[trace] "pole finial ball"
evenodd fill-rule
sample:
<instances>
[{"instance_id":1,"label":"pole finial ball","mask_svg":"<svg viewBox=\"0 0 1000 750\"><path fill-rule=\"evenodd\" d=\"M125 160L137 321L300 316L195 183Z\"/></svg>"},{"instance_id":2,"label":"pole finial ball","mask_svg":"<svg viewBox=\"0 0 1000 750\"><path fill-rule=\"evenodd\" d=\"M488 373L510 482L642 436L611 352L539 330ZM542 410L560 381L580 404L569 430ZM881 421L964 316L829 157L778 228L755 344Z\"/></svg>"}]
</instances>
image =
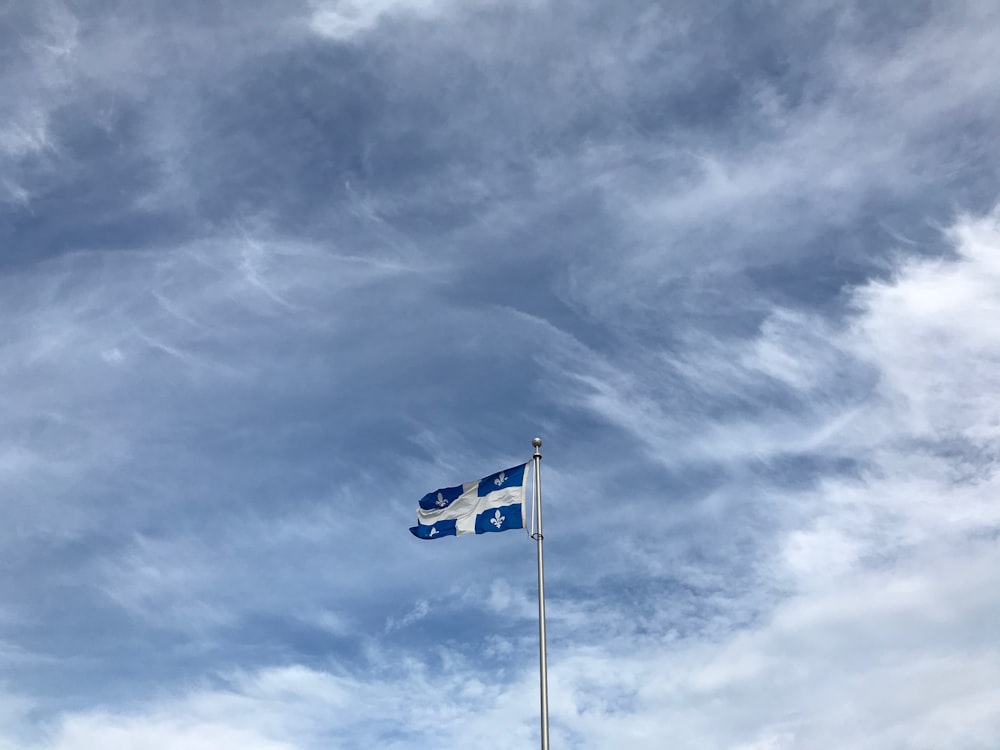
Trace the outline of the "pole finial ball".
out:
<instances>
[{"instance_id":1,"label":"pole finial ball","mask_svg":"<svg viewBox=\"0 0 1000 750\"><path fill-rule=\"evenodd\" d=\"M535 437L532 441L532 446L536 448L540 447L542 445L542 441L540 437Z\"/></svg>"}]
</instances>

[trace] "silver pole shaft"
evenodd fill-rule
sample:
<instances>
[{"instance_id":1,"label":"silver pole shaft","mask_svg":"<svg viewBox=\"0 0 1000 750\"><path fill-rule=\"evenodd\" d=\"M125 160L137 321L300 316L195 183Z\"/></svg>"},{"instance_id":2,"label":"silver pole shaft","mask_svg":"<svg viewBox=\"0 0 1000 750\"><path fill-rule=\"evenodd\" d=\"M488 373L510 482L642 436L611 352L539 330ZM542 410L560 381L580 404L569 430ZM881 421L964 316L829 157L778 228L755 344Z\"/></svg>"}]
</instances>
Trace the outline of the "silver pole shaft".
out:
<instances>
[{"instance_id":1,"label":"silver pole shaft","mask_svg":"<svg viewBox=\"0 0 1000 750\"><path fill-rule=\"evenodd\" d=\"M547 677L546 628L545 608L543 543L541 497L540 466L541 455L540 448L543 440L537 437L532 440L533 447L535 512L537 523L537 529L534 535L537 545L538 591L539 633L540 685L541 729L541 750L549 750L549 727Z\"/></svg>"}]
</instances>

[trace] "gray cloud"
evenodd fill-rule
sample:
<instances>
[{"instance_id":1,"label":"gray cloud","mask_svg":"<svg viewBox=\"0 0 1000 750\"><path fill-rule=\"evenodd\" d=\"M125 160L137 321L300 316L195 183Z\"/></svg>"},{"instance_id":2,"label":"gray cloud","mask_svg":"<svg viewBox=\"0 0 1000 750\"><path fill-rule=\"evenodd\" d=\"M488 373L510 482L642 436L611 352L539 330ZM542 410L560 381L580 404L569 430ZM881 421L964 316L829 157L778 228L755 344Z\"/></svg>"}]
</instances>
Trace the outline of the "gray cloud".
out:
<instances>
[{"instance_id":1,"label":"gray cloud","mask_svg":"<svg viewBox=\"0 0 1000 750\"><path fill-rule=\"evenodd\" d=\"M0 747L64 750L87 747L248 748L519 746L536 740L532 549L518 535L420 545L405 534L420 494L524 460L531 435L544 436L553 726L559 745L757 748L993 748L997 737L996 577L998 389L996 161L996 9L984 1L877 8L812 1L796 7L627 3L585 9L559 3L345 2L175 4L51 2L0 10L0 502L3 509L0 625Z\"/></svg>"}]
</instances>

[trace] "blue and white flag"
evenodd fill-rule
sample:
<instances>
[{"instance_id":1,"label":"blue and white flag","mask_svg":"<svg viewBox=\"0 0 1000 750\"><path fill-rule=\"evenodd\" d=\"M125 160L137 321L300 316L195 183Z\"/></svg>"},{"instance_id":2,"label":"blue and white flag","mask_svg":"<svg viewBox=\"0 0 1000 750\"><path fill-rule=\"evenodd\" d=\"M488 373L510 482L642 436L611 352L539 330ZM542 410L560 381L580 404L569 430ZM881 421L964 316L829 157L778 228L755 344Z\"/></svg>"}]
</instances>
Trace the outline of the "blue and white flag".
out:
<instances>
[{"instance_id":1,"label":"blue and white flag","mask_svg":"<svg viewBox=\"0 0 1000 750\"><path fill-rule=\"evenodd\" d=\"M422 539L436 539L442 537L474 533L479 534L523 528L526 470L527 463L495 473L478 481L465 483L459 486L439 489L424 496L419 502L417 513L417 526L410 528L411 533Z\"/></svg>"}]
</instances>

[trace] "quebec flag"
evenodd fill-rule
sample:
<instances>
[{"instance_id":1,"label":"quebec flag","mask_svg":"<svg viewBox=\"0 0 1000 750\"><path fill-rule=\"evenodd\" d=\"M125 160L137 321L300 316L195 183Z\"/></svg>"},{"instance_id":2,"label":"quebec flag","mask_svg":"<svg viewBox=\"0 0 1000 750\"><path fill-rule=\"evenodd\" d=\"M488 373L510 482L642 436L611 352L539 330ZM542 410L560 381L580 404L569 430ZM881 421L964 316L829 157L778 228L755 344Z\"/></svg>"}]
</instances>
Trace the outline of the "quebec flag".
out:
<instances>
[{"instance_id":1,"label":"quebec flag","mask_svg":"<svg viewBox=\"0 0 1000 750\"><path fill-rule=\"evenodd\" d=\"M525 495L526 463L496 473L482 479L455 487L443 488L427 494L419 502L417 513L417 526L410 528L411 533L422 539L436 539L447 536L489 533L523 528L523 516Z\"/></svg>"}]
</instances>

